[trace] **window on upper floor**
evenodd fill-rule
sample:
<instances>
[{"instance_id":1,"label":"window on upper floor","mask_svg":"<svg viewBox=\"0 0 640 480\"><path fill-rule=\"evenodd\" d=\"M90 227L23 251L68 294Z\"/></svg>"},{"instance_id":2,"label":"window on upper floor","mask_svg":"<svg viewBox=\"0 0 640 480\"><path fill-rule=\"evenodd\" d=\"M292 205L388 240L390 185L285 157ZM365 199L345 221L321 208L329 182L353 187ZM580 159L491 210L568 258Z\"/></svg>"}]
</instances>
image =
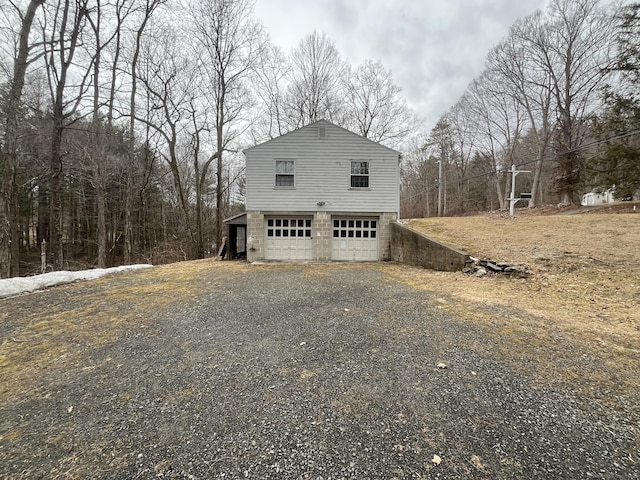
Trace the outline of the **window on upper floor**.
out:
<instances>
[{"instance_id":1,"label":"window on upper floor","mask_svg":"<svg viewBox=\"0 0 640 480\"><path fill-rule=\"evenodd\" d=\"M294 160L276 160L275 181L275 187L295 187L294 177L295 179L294 168Z\"/></svg>"},{"instance_id":2,"label":"window on upper floor","mask_svg":"<svg viewBox=\"0 0 640 480\"><path fill-rule=\"evenodd\" d=\"M351 171L350 186L353 188L369 188L369 161L351 161Z\"/></svg>"}]
</instances>

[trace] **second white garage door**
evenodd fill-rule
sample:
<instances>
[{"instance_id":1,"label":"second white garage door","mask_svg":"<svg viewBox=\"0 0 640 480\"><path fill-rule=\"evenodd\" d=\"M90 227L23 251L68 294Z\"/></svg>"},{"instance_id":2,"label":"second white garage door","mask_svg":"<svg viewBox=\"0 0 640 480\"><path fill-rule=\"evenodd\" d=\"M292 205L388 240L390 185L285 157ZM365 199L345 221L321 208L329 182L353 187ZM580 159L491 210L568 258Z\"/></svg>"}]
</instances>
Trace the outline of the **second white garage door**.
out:
<instances>
[{"instance_id":1,"label":"second white garage door","mask_svg":"<svg viewBox=\"0 0 640 480\"><path fill-rule=\"evenodd\" d=\"M309 260L313 259L312 238L312 219L308 218L268 218L266 221L266 239L265 258L269 260Z\"/></svg>"},{"instance_id":2,"label":"second white garage door","mask_svg":"<svg viewBox=\"0 0 640 480\"><path fill-rule=\"evenodd\" d=\"M332 260L363 261L378 261L378 223L377 219L365 218L332 218L332 249L331 256Z\"/></svg>"}]
</instances>

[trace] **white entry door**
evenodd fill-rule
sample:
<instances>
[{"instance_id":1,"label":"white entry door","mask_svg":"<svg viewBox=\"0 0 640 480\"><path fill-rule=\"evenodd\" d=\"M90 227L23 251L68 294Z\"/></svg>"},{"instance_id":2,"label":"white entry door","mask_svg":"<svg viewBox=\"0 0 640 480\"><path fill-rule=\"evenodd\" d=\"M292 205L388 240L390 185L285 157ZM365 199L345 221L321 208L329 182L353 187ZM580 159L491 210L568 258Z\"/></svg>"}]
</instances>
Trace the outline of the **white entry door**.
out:
<instances>
[{"instance_id":1,"label":"white entry door","mask_svg":"<svg viewBox=\"0 0 640 480\"><path fill-rule=\"evenodd\" d=\"M332 249L331 256L332 260L363 261L378 261L378 221L374 218L333 218L332 239Z\"/></svg>"},{"instance_id":2,"label":"white entry door","mask_svg":"<svg viewBox=\"0 0 640 480\"><path fill-rule=\"evenodd\" d=\"M272 260L313 260L312 237L312 218L267 218L265 230L265 259Z\"/></svg>"}]
</instances>

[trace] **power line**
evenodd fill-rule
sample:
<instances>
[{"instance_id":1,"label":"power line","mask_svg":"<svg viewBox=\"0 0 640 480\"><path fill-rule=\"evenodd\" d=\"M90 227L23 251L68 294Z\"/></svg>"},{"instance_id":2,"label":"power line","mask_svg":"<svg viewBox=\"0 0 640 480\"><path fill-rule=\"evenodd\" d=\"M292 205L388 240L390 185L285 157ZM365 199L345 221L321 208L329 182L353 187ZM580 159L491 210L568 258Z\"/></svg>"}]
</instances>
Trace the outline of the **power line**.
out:
<instances>
[{"instance_id":1,"label":"power line","mask_svg":"<svg viewBox=\"0 0 640 480\"><path fill-rule=\"evenodd\" d=\"M561 156L605 143L614 140L636 135L640 133L640 129L635 129L585 144L579 146L562 152L551 154L517 164L516 167L519 167L532 164L541 161L547 161ZM401 198L401 202L410 200L414 198L429 192L440 186L438 185L434 185L418 192L408 197ZM494 170L471 177L466 178L465 180L469 181L500 173L506 173L508 170Z\"/></svg>"}]
</instances>

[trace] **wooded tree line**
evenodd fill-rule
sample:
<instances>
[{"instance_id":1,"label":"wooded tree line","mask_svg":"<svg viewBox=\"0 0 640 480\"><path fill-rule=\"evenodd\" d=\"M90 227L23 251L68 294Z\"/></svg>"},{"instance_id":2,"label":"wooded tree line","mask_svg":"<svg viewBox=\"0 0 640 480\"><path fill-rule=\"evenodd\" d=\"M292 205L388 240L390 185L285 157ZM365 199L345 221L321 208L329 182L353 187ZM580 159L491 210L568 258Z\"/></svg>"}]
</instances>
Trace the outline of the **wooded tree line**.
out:
<instances>
[{"instance_id":1,"label":"wooded tree line","mask_svg":"<svg viewBox=\"0 0 640 480\"><path fill-rule=\"evenodd\" d=\"M517 191L532 194L527 206L579 202L581 195L593 188L608 188L615 185L615 197L625 198L638 195L640 186L640 86L638 72L640 61L640 4L603 3L597 0L551 0L546 8L517 21L503 40L489 52L483 72L472 81L460 99L438 121L426 138L416 141L407 151L403 165L402 217L431 216L440 214L453 215L476 211L507 209L510 192L511 164L530 173L517 176Z\"/></svg>"},{"instance_id":2,"label":"wooded tree line","mask_svg":"<svg viewBox=\"0 0 640 480\"><path fill-rule=\"evenodd\" d=\"M272 44L253 12L251 0L0 0L3 15L0 19L0 110L2 114L0 164L0 277L40 272L40 250L46 245L45 269L71 269L146 261L157 263L205 257L221 245L224 218L243 210L243 164L242 149L324 117L372 139L397 145L413 130L415 119L390 74L379 61L367 61L356 67L343 60L329 37L313 31L288 55Z\"/></svg>"},{"instance_id":3,"label":"wooded tree line","mask_svg":"<svg viewBox=\"0 0 640 480\"><path fill-rule=\"evenodd\" d=\"M533 174L517 177L520 186L533 194L529 205L572 200L587 186L616 185L620 196L638 189L638 3L622 7L593 0L551 0L547 9L515 22L507 37L489 53L485 70L430 132L425 132L381 61L368 60L355 67L345 60L325 33L312 32L289 53L274 46L253 11L251 0L0 0L0 135L0 277L40 272L40 248L46 244L45 269L70 269L148 261L155 263L204 257L217 250L223 236L222 219L242 211L244 176L242 149L323 118L403 152L401 198L402 216L432 216L506 207L508 166L525 164Z\"/></svg>"}]
</instances>

